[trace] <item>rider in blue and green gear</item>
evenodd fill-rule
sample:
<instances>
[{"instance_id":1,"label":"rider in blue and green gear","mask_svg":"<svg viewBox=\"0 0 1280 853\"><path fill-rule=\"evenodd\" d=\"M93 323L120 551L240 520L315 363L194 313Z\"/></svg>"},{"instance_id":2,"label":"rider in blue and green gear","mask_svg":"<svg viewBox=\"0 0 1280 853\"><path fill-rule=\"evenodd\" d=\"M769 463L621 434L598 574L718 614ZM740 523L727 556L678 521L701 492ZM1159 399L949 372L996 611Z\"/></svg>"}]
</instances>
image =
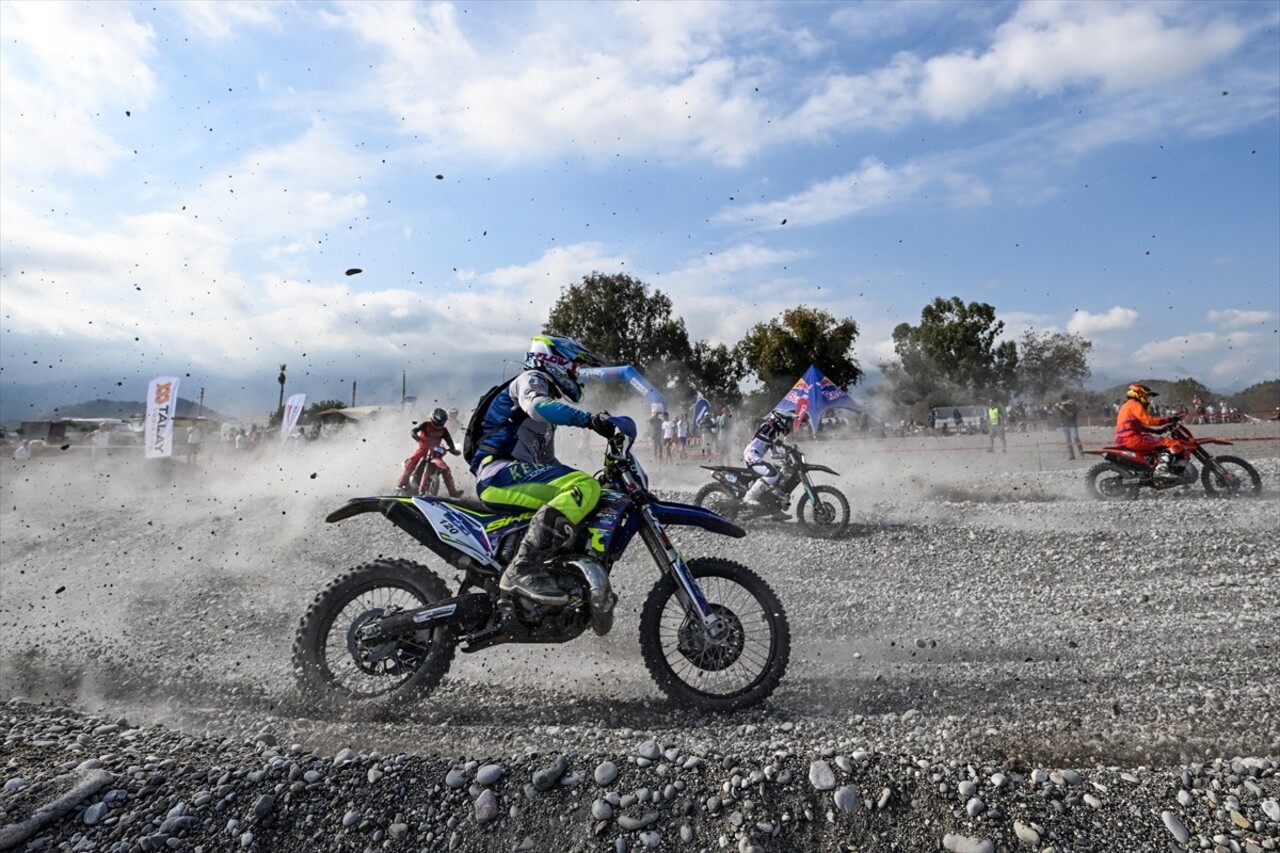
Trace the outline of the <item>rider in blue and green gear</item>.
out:
<instances>
[{"instance_id":1,"label":"rider in blue and green gear","mask_svg":"<svg viewBox=\"0 0 1280 853\"><path fill-rule=\"evenodd\" d=\"M546 559L573 542L579 523L595 508L600 495L600 485L594 477L557 461L554 453L555 426L586 427L607 438L616 432L606 413L590 414L561 401L580 402L583 393L576 374L580 365L599 366L603 361L572 338L544 335L533 336L523 370L488 406L475 453L467 460L477 480L477 496L487 504L537 510L517 553L501 577L500 589L551 607L567 603L567 597L542 568Z\"/></svg>"}]
</instances>

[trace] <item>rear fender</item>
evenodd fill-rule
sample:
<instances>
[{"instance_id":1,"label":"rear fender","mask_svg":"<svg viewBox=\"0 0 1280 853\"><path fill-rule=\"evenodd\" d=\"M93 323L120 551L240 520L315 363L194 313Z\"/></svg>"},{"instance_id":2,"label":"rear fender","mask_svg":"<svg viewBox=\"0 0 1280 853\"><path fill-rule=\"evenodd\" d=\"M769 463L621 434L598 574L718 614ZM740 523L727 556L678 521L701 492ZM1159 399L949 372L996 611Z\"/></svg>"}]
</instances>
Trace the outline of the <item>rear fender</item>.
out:
<instances>
[{"instance_id":1,"label":"rear fender","mask_svg":"<svg viewBox=\"0 0 1280 853\"><path fill-rule=\"evenodd\" d=\"M364 513L379 512L395 525L434 553L450 565L463 570L477 570L493 574L491 569L443 542L434 529L409 497L399 497L382 496L350 499L347 504L326 516L326 522L335 523Z\"/></svg>"}]
</instances>

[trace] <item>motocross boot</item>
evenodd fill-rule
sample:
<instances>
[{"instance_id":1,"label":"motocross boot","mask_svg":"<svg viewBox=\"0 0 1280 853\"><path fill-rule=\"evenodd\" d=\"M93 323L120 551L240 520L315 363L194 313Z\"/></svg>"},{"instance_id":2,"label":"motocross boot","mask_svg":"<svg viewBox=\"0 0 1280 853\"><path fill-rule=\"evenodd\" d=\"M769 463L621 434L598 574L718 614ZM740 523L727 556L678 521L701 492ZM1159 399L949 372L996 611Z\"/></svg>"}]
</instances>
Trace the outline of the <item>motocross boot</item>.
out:
<instances>
[{"instance_id":1,"label":"motocross boot","mask_svg":"<svg viewBox=\"0 0 1280 853\"><path fill-rule=\"evenodd\" d=\"M746 503L755 506L761 505L763 496L769 487L762 478L754 481L745 494L742 500Z\"/></svg>"},{"instance_id":2,"label":"motocross boot","mask_svg":"<svg viewBox=\"0 0 1280 853\"><path fill-rule=\"evenodd\" d=\"M570 544L574 537L574 526L564 514L550 506L543 506L533 517L518 550L501 577L498 588L504 593L518 595L541 605L554 607L568 604L568 596L552 579L543 568L544 562L555 553Z\"/></svg>"},{"instance_id":3,"label":"motocross boot","mask_svg":"<svg viewBox=\"0 0 1280 853\"><path fill-rule=\"evenodd\" d=\"M1168 482L1181 480L1180 475L1174 472L1170 468L1171 456L1167 453L1160 454L1158 463L1153 472L1153 478L1158 481Z\"/></svg>"}]
</instances>

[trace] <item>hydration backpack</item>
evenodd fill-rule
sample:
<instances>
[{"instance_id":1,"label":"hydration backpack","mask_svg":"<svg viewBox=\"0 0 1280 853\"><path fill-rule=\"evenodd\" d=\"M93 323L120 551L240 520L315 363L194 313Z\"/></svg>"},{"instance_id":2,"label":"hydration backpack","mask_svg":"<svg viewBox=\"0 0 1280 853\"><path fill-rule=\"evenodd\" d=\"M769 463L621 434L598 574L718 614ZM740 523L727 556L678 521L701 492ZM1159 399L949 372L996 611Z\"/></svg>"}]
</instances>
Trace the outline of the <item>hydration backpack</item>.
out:
<instances>
[{"instance_id":1,"label":"hydration backpack","mask_svg":"<svg viewBox=\"0 0 1280 853\"><path fill-rule=\"evenodd\" d=\"M485 418L495 398L511 384L511 380L507 380L492 387L483 394L471 415L465 431L463 443L463 457L470 466L473 462L473 457L477 452L483 437L483 429Z\"/></svg>"}]
</instances>

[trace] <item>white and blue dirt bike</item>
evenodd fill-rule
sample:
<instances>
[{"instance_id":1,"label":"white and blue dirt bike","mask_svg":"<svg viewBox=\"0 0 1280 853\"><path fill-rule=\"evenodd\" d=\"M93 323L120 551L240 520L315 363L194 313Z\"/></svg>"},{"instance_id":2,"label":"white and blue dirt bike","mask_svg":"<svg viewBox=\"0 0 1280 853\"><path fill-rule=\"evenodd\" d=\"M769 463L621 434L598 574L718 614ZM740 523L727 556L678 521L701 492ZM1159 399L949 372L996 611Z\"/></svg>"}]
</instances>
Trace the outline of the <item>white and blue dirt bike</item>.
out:
<instances>
[{"instance_id":1,"label":"white and blue dirt bike","mask_svg":"<svg viewBox=\"0 0 1280 853\"><path fill-rule=\"evenodd\" d=\"M500 593L498 581L525 532L531 512L508 513L471 499L389 496L355 498L325 518L330 523L377 511L463 575L455 595L430 567L402 559L380 559L347 571L318 594L300 621L293 649L294 667L304 694L325 703L400 703L424 698L446 675L457 649L467 653L506 643L564 643L590 629L602 636L612 629L616 596L610 585L610 570L638 537L661 571L642 608L639 626L642 660L660 688L673 702L706 710L731 711L759 703L772 693L784 675L790 652L789 626L781 604L768 584L745 565L715 557L683 558L667 535L667 526L686 525L733 537L745 536L743 528L705 508L661 501L649 493L647 476L631 451L637 430L631 418L613 417L618 433L609 441L599 479L604 487L596 510L582 523L578 546L553 557L545 568L568 595L568 604L553 609Z\"/></svg>"},{"instance_id":2,"label":"white and blue dirt bike","mask_svg":"<svg viewBox=\"0 0 1280 853\"><path fill-rule=\"evenodd\" d=\"M763 518L782 521L789 518L791 495L802 486L794 510L795 519L806 533L819 538L833 538L841 535L848 527L851 515L849 502L842 492L830 485L814 485L810 473L817 472L839 475L827 466L807 463L803 452L791 441L783 439L778 442L783 453L779 468L780 477L774 488L765 493L759 505L747 504L744 499L748 490L760 475L750 468L718 465L704 465L700 467L711 471L714 482L704 485L695 495L694 503L736 521L746 521Z\"/></svg>"}]
</instances>

